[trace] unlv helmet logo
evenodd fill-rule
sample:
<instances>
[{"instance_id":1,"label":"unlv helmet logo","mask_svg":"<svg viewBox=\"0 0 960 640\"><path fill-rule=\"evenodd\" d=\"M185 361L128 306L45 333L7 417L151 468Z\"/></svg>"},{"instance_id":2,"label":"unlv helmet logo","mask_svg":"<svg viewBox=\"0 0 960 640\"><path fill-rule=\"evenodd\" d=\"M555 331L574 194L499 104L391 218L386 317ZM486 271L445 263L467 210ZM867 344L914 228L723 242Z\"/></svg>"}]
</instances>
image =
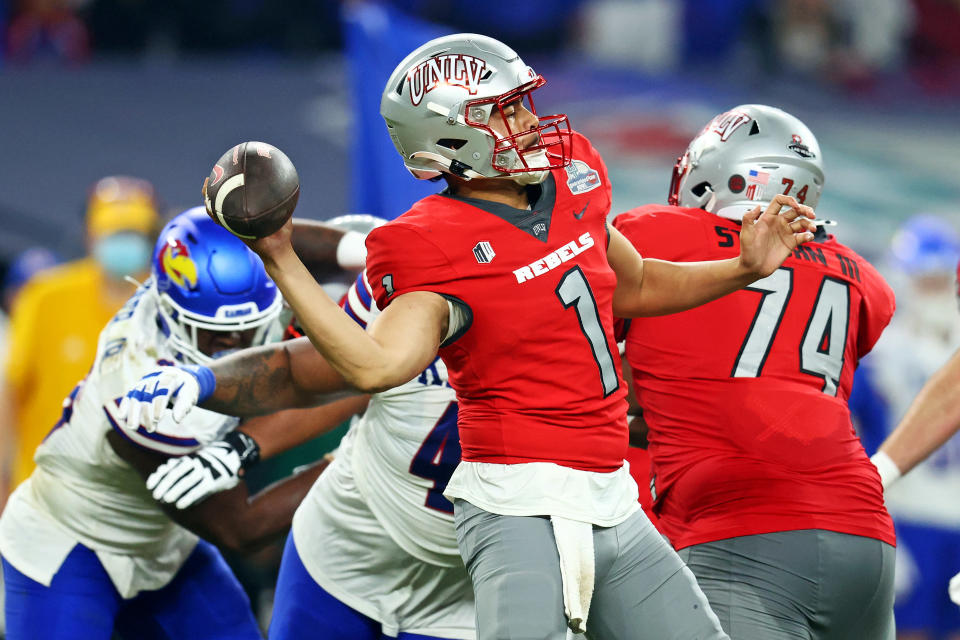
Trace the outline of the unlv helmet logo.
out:
<instances>
[{"instance_id":1,"label":"unlv helmet logo","mask_svg":"<svg viewBox=\"0 0 960 640\"><path fill-rule=\"evenodd\" d=\"M744 113L735 111L730 111L719 115L707 125L704 132L713 132L719 135L721 141L726 141L735 130L752 119L750 116Z\"/></svg>"},{"instance_id":2,"label":"unlv helmet logo","mask_svg":"<svg viewBox=\"0 0 960 640\"><path fill-rule=\"evenodd\" d=\"M426 94L440 86L455 86L463 88L471 95L476 95L480 81L487 67L485 60L464 54L442 55L430 58L422 62L408 72L409 89L411 102L415 106L419 105Z\"/></svg>"}]
</instances>

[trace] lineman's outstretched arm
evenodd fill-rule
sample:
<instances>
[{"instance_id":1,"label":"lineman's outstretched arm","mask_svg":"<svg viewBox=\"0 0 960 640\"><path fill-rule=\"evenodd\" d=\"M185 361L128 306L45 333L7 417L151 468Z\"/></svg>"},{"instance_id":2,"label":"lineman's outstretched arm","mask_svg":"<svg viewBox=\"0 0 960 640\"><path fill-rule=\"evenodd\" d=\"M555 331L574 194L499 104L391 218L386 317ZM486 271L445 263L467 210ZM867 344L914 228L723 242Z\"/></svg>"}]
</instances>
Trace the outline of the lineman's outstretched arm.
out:
<instances>
[{"instance_id":1,"label":"lineman's outstretched arm","mask_svg":"<svg viewBox=\"0 0 960 640\"><path fill-rule=\"evenodd\" d=\"M245 483L241 482L232 489L215 494L208 499L188 509L180 510L161 503L163 509L171 519L211 542L238 552L250 552L283 534L290 526L294 512L328 462L324 460L297 474L280 481L251 497ZM143 449L126 440L114 430L108 433L109 442L118 455L134 467L145 480L161 464L169 458L165 455Z\"/></svg>"},{"instance_id":2,"label":"lineman's outstretched arm","mask_svg":"<svg viewBox=\"0 0 960 640\"><path fill-rule=\"evenodd\" d=\"M156 501L184 509L216 493L235 487L245 471L261 459L271 457L329 431L366 408L368 396L355 396L315 408L290 410L251 419L239 429L226 435L222 439L186 455L170 458L154 470L147 480L147 487Z\"/></svg>"},{"instance_id":3,"label":"lineman's outstretched arm","mask_svg":"<svg viewBox=\"0 0 960 640\"><path fill-rule=\"evenodd\" d=\"M344 270L356 272L362 270L366 252L364 242L365 234L355 231L347 231L318 221L294 217L293 222L292 246L306 267L317 279L322 280L341 275Z\"/></svg>"},{"instance_id":4,"label":"lineman's outstretched arm","mask_svg":"<svg viewBox=\"0 0 960 640\"><path fill-rule=\"evenodd\" d=\"M377 318L367 331L358 326L339 306L326 295L297 256L290 243L292 225L289 223L273 235L247 244L262 257L268 273L281 290L311 342L336 371L352 386L364 392L379 392L407 382L430 364L448 327L448 302L438 294L427 292L412 292L397 297Z\"/></svg>"},{"instance_id":5,"label":"lineman's outstretched arm","mask_svg":"<svg viewBox=\"0 0 960 640\"><path fill-rule=\"evenodd\" d=\"M690 309L738 290L776 270L797 246L813 238L813 210L796 202L791 196L777 195L764 212L757 208L744 215L741 235L741 255L735 258L700 262L671 262L641 257L625 237L614 228L609 228L608 260L618 279L613 302L614 314L620 317L665 315Z\"/></svg>"},{"instance_id":6,"label":"lineman's outstretched arm","mask_svg":"<svg viewBox=\"0 0 960 640\"><path fill-rule=\"evenodd\" d=\"M369 401L369 395L355 395L315 407L309 408L287 410L265 416L258 416L246 421L239 429L252 438L259 447L261 458L267 459L284 452L332 430L342 424L351 417L364 411Z\"/></svg>"},{"instance_id":7,"label":"lineman's outstretched arm","mask_svg":"<svg viewBox=\"0 0 960 640\"><path fill-rule=\"evenodd\" d=\"M238 351L213 362L209 367L215 378L215 387L212 394L198 405L207 409L234 416L247 417L262 415L285 409L310 407L332 400L331 394L347 389L345 381L315 349L306 337Z\"/></svg>"},{"instance_id":8,"label":"lineman's outstretched arm","mask_svg":"<svg viewBox=\"0 0 960 640\"><path fill-rule=\"evenodd\" d=\"M927 381L914 399L903 418L894 430L883 443L871 460L878 465L885 489L901 475L910 471L944 443L960 429L960 350Z\"/></svg>"}]
</instances>

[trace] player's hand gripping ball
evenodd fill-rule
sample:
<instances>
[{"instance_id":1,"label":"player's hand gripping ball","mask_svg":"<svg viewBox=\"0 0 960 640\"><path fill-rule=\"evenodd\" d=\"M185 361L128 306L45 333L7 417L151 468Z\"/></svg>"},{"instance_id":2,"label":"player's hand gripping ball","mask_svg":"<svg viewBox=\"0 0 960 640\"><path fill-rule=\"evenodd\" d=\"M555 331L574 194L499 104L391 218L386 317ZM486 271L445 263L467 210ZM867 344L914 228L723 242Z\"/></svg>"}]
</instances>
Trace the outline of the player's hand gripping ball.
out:
<instances>
[{"instance_id":1,"label":"player's hand gripping ball","mask_svg":"<svg viewBox=\"0 0 960 640\"><path fill-rule=\"evenodd\" d=\"M207 213L219 224L234 234L245 239L255 239L268 236L280 229L292 215L298 200L300 190L299 179L295 166L284 153L272 145L263 142L249 141L236 145L221 156L203 185L203 195Z\"/></svg>"}]
</instances>

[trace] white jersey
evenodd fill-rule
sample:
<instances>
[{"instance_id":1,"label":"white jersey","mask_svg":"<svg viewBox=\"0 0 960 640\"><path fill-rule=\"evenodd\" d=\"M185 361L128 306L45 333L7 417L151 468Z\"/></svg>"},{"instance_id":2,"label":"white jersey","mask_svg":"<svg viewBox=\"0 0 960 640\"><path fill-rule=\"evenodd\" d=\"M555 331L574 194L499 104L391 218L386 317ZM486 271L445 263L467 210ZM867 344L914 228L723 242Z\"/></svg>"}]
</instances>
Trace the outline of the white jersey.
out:
<instances>
[{"instance_id":1,"label":"white jersey","mask_svg":"<svg viewBox=\"0 0 960 640\"><path fill-rule=\"evenodd\" d=\"M447 481L460 459L456 397L448 382L446 367L438 357L425 371L407 383L384 392L373 395L366 411L350 428L352 443L351 468L357 487L371 510L397 544L410 554L426 562L447 566L461 564L454 530L452 505L442 494ZM379 313L363 272L351 287L343 303L345 311L364 327ZM298 511L298 517L304 518L309 507L307 501Z\"/></svg>"},{"instance_id":2,"label":"white jersey","mask_svg":"<svg viewBox=\"0 0 960 640\"><path fill-rule=\"evenodd\" d=\"M437 359L424 372L406 384L372 396L365 414L353 422L331 466L322 474L298 509L293 520L293 536L304 567L324 589L353 608L379 621L390 634L402 631L455 638L474 638L472 588L458 551L452 504L441 495L460 457L456 402L443 362ZM343 303L345 311L364 327L378 314L363 273L349 291ZM434 567L424 572L423 562Z\"/></svg>"},{"instance_id":3,"label":"white jersey","mask_svg":"<svg viewBox=\"0 0 960 640\"><path fill-rule=\"evenodd\" d=\"M36 470L12 495L0 521L0 553L23 574L47 586L72 548L79 543L95 551L122 597L130 598L140 591L162 588L170 581L196 545L197 537L168 518L152 499L137 471L114 452L106 437L112 429L138 445L167 455L183 455L215 440L238 424L236 419L196 408L180 425L167 416L155 430L128 430L118 415L118 405L129 387L157 365L174 365L174 359L156 322L156 302L152 282L143 285L101 332L96 359L87 377L79 383L64 403L62 418L35 452Z\"/></svg>"}]
</instances>

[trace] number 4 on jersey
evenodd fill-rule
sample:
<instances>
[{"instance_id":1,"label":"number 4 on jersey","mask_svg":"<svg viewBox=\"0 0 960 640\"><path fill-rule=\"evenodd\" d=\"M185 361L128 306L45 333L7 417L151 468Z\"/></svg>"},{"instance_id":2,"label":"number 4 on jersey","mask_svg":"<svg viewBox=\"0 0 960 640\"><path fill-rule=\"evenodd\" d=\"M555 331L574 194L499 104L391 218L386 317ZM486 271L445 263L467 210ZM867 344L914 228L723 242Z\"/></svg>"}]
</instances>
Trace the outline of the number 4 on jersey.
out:
<instances>
[{"instance_id":1,"label":"number 4 on jersey","mask_svg":"<svg viewBox=\"0 0 960 640\"><path fill-rule=\"evenodd\" d=\"M802 372L822 378L824 382L822 391L830 395L836 395L843 366L849 319L850 294L847 282L825 276L822 281L799 346L800 368ZM755 282L747 288L763 294L755 316L742 345L731 373L731 377L758 377L761 373L791 296L793 283L793 270L782 266L771 275Z\"/></svg>"},{"instance_id":2,"label":"number 4 on jersey","mask_svg":"<svg viewBox=\"0 0 960 640\"><path fill-rule=\"evenodd\" d=\"M453 514L453 504L442 495L453 472L461 458L461 450L457 425L458 407L457 402L451 402L426 438L411 462L409 472L413 475L433 481L433 487L428 490L425 505L430 508L447 513Z\"/></svg>"}]
</instances>

